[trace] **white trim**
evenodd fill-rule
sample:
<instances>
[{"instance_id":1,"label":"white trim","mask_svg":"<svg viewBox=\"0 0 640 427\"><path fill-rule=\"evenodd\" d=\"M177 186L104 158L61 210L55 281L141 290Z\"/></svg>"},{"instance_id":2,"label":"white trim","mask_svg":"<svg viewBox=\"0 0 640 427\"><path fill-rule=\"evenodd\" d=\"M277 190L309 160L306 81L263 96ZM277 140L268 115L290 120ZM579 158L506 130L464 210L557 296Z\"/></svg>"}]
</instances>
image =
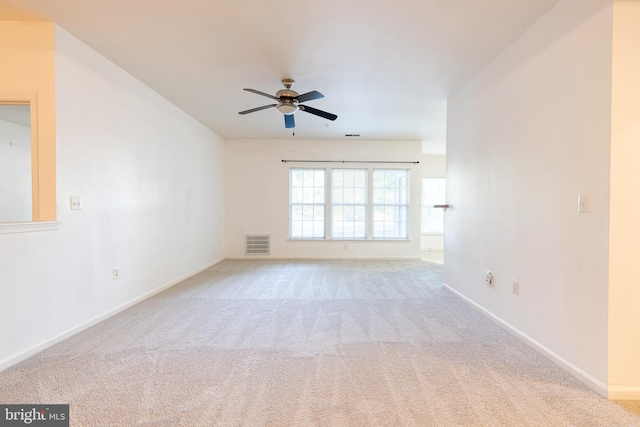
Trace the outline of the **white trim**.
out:
<instances>
[{"instance_id":1,"label":"white trim","mask_svg":"<svg viewBox=\"0 0 640 427\"><path fill-rule=\"evenodd\" d=\"M610 386L608 389L607 398L611 400L640 400L640 387L614 386Z\"/></svg>"},{"instance_id":2,"label":"white trim","mask_svg":"<svg viewBox=\"0 0 640 427\"><path fill-rule=\"evenodd\" d=\"M61 221L38 221L32 222L30 221L27 222L0 223L0 234L8 234L28 232L36 232L58 230L61 225Z\"/></svg>"},{"instance_id":3,"label":"white trim","mask_svg":"<svg viewBox=\"0 0 640 427\"><path fill-rule=\"evenodd\" d=\"M516 337L520 339L529 345L577 379L597 393L604 397L608 397L607 388L606 384L582 370L570 362L519 330L481 306L447 285L443 282L443 287L448 291L462 300L492 320Z\"/></svg>"},{"instance_id":4,"label":"white trim","mask_svg":"<svg viewBox=\"0 0 640 427\"><path fill-rule=\"evenodd\" d=\"M90 319L81 324L46 341L5 360L0 363L0 372L40 352L48 348L113 316L120 312L169 288L223 261L225 258L221 258L173 281L143 295L135 298L129 301Z\"/></svg>"}]
</instances>

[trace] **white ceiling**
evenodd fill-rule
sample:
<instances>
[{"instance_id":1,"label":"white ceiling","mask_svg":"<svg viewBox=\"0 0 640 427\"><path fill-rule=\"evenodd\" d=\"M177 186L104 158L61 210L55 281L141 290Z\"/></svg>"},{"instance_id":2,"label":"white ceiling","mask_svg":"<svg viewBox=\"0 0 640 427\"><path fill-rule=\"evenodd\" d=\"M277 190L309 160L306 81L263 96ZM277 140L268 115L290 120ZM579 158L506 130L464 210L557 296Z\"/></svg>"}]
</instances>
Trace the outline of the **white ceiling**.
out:
<instances>
[{"instance_id":1,"label":"white ceiling","mask_svg":"<svg viewBox=\"0 0 640 427\"><path fill-rule=\"evenodd\" d=\"M226 139L258 139L293 138L338 139L347 134L360 134L362 139L381 139L422 140L430 152L443 151L446 134L446 101L449 95L475 74L559 0L297 0L116 0L100 1L78 0L0 0L0 19L41 19L53 21L148 85ZM251 88L273 94L284 86L279 81L287 76L296 80L295 90L301 93L318 89L326 98L307 102L310 106L337 114L335 123L303 112L296 113L295 137L284 126L282 115L275 108L242 116L238 111L273 103L271 99L241 90Z\"/></svg>"}]
</instances>

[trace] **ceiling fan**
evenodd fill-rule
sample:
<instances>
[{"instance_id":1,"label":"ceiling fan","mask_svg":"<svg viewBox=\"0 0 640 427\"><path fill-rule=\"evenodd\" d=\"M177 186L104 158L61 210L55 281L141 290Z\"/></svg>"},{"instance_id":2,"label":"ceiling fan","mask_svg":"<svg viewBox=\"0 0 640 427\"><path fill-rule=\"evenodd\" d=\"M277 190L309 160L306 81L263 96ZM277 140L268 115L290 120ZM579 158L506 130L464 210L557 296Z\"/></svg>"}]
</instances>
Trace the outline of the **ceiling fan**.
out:
<instances>
[{"instance_id":1,"label":"ceiling fan","mask_svg":"<svg viewBox=\"0 0 640 427\"><path fill-rule=\"evenodd\" d=\"M290 89L295 82L291 79L283 79L282 82L286 89L279 90L275 96L253 89L244 88L244 90L276 100L278 104L271 104L239 112L242 115L258 111L275 107L284 115L285 125L286 128L295 128L294 113L299 110L333 121L338 117L336 115L301 104L311 100L323 98L325 96L317 91L308 92L301 95Z\"/></svg>"}]
</instances>

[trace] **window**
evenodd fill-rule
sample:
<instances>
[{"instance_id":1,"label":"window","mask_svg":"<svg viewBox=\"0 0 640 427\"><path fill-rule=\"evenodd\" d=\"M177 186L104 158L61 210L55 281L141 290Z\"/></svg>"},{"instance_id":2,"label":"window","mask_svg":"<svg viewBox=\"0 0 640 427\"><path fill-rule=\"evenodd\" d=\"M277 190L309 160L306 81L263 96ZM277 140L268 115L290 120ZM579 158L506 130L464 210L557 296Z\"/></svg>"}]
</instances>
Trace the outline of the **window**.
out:
<instances>
[{"instance_id":1,"label":"window","mask_svg":"<svg viewBox=\"0 0 640 427\"><path fill-rule=\"evenodd\" d=\"M374 239L405 240L409 238L408 230L409 204L409 169L356 169L334 168L327 174L325 169L290 168L289 173L289 192L290 196L289 235L290 239L304 239L367 240Z\"/></svg>"},{"instance_id":2,"label":"window","mask_svg":"<svg viewBox=\"0 0 640 427\"><path fill-rule=\"evenodd\" d=\"M422 185L421 208L421 232L424 234L440 234L444 233L444 210L439 208L433 208L433 204L445 204L445 186L446 180L443 178L422 178Z\"/></svg>"},{"instance_id":3,"label":"window","mask_svg":"<svg viewBox=\"0 0 640 427\"><path fill-rule=\"evenodd\" d=\"M325 236L325 169L290 169L290 238L295 239L323 239Z\"/></svg>"},{"instance_id":4,"label":"window","mask_svg":"<svg viewBox=\"0 0 640 427\"><path fill-rule=\"evenodd\" d=\"M367 223L366 219L367 215L367 178L368 170L362 169L333 169L331 175L331 198L332 202L331 221L331 234L333 239L366 239L367 235Z\"/></svg>"},{"instance_id":5,"label":"window","mask_svg":"<svg viewBox=\"0 0 640 427\"><path fill-rule=\"evenodd\" d=\"M409 170L386 170L374 169L373 174L373 238L392 239L408 239L408 207L409 199L408 192Z\"/></svg>"}]
</instances>

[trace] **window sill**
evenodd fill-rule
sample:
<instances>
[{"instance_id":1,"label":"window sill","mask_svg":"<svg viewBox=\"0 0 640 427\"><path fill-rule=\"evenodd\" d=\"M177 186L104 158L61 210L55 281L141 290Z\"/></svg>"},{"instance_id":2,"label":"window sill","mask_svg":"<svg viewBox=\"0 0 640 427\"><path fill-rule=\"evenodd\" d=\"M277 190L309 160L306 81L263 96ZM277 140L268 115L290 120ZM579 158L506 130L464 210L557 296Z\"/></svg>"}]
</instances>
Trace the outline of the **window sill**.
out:
<instances>
[{"instance_id":1,"label":"window sill","mask_svg":"<svg viewBox=\"0 0 640 427\"><path fill-rule=\"evenodd\" d=\"M0 234L9 234L31 232L37 232L58 230L61 225L61 221L38 221L36 222L22 222L4 223L0 223Z\"/></svg>"}]
</instances>

